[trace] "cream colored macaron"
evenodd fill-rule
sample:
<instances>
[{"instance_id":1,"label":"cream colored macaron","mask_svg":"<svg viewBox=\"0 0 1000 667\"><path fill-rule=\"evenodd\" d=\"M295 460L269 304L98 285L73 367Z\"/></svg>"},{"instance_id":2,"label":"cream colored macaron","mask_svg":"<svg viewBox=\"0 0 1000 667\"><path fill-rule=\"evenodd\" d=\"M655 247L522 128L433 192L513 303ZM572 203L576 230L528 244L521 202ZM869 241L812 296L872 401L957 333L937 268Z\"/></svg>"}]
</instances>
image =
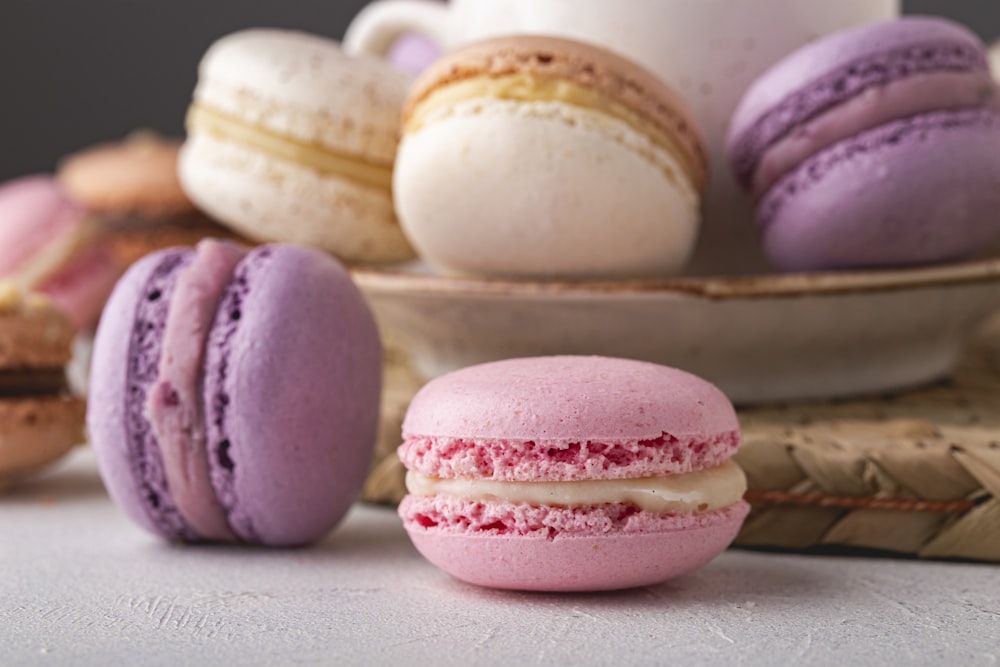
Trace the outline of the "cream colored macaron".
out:
<instances>
[{"instance_id":1,"label":"cream colored macaron","mask_svg":"<svg viewBox=\"0 0 1000 667\"><path fill-rule=\"evenodd\" d=\"M992 44L989 50L989 59L991 68L994 78L1000 81L1000 39Z\"/></svg>"},{"instance_id":2,"label":"cream colored macaron","mask_svg":"<svg viewBox=\"0 0 1000 667\"><path fill-rule=\"evenodd\" d=\"M396 220L391 199L391 176L398 140L400 116L410 79L381 61L346 56L334 41L305 33L258 28L232 34L213 44L201 61L197 86L187 120L189 137L182 149L178 169L183 188L199 207L242 234L259 241L297 243L316 246L351 262L382 262L406 259L413 254Z\"/></svg>"},{"instance_id":3,"label":"cream colored macaron","mask_svg":"<svg viewBox=\"0 0 1000 667\"><path fill-rule=\"evenodd\" d=\"M609 278L663 276L679 271L688 259L697 236L700 198L706 176L706 160L700 137L678 96L655 76L634 63L596 46L550 37L516 36L479 42L446 55L425 72L411 90L404 117L404 131L394 174L394 196L401 224L420 255L436 270L453 274L522 277Z\"/></svg>"}]
</instances>

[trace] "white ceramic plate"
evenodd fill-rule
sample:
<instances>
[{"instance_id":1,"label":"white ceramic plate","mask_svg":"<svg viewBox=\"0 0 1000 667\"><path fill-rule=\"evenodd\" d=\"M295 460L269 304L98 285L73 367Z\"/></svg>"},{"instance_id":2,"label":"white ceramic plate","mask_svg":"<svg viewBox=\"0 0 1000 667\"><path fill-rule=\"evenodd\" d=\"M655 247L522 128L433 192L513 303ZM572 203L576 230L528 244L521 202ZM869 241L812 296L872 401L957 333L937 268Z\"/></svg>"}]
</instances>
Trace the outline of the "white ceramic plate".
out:
<instances>
[{"instance_id":1,"label":"white ceramic plate","mask_svg":"<svg viewBox=\"0 0 1000 667\"><path fill-rule=\"evenodd\" d=\"M986 317L1000 308L1000 258L908 270L718 278L682 278L664 281L608 282L540 282L435 276L418 263L353 270L354 277L373 307L385 335L409 352L416 370L428 378L462 367L501 358L555 354L595 354L642 359L679 367L714 381L738 404L862 395L905 388L945 377L951 372L969 336Z\"/></svg>"}]
</instances>

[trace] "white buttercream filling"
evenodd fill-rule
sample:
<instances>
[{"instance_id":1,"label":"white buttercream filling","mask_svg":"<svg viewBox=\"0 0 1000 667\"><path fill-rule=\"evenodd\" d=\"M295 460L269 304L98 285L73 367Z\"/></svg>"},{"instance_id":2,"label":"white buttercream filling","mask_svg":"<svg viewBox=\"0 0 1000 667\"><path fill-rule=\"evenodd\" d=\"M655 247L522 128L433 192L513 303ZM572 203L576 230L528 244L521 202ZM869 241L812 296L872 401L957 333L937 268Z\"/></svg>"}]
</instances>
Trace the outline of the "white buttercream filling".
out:
<instances>
[{"instance_id":1,"label":"white buttercream filling","mask_svg":"<svg viewBox=\"0 0 1000 667\"><path fill-rule=\"evenodd\" d=\"M747 489L746 476L736 463L728 461L716 467L685 474L629 479L578 481L534 482L513 482L476 479L446 479L429 477L410 470L406 476L406 487L410 494L422 496L447 495L471 501L500 501L525 504L571 507L610 504L630 504L654 513L709 511L728 506L740 500Z\"/></svg>"}]
</instances>

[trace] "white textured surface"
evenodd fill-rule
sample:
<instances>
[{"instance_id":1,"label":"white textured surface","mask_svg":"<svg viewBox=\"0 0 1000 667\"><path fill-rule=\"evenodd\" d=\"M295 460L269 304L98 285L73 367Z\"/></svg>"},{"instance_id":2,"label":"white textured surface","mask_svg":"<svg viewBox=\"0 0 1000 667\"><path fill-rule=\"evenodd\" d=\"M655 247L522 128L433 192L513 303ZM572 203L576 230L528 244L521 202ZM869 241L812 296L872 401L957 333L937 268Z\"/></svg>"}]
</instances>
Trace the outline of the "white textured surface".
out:
<instances>
[{"instance_id":1,"label":"white textured surface","mask_svg":"<svg viewBox=\"0 0 1000 667\"><path fill-rule=\"evenodd\" d=\"M424 562L411 547L392 510L357 506L341 527L313 549L282 551L171 546L158 543L127 522L105 496L88 450L48 475L0 495L0 660L4 665L111 664L190 664L531 665L681 664L686 665L995 665L1000 663L1000 566L865 559L804 557L732 551L693 575L655 587L601 595L539 595L482 590L456 582Z\"/></svg>"}]
</instances>

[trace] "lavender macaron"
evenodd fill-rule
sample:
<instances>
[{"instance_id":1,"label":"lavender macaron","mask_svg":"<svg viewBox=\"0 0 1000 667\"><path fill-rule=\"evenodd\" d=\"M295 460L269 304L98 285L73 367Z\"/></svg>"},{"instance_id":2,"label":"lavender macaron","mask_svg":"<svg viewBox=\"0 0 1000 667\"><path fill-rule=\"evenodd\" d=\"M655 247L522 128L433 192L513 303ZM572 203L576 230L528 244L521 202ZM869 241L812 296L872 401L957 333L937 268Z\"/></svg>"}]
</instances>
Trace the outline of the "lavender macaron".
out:
<instances>
[{"instance_id":1,"label":"lavender macaron","mask_svg":"<svg viewBox=\"0 0 1000 667\"><path fill-rule=\"evenodd\" d=\"M925 264L962 259L1000 238L1000 95L997 84L992 80L984 45L974 33L951 21L930 17L908 17L840 32L795 51L759 78L746 93L732 118L726 150L735 174L757 200L757 219L764 247L773 264L781 270L821 270Z\"/></svg>"},{"instance_id":2,"label":"lavender macaron","mask_svg":"<svg viewBox=\"0 0 1000 667\"><path fill-rule=\"evenodd\" d=\"M359 493L373 454L381 378L381 347L373 317L340 263L317 250L287 245L262 246L253 250L229 243L205 241L195 249L175 248L154 253L137 262L116 286L96 333L87 421L100 470L111 496L132 519L156 535L175 542L238 542L275 546L299 545L318 539L339 521Z\"/></svg>"}]
</instances>

